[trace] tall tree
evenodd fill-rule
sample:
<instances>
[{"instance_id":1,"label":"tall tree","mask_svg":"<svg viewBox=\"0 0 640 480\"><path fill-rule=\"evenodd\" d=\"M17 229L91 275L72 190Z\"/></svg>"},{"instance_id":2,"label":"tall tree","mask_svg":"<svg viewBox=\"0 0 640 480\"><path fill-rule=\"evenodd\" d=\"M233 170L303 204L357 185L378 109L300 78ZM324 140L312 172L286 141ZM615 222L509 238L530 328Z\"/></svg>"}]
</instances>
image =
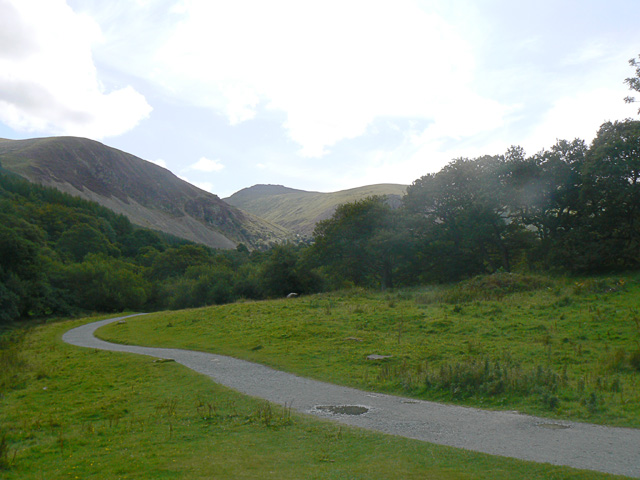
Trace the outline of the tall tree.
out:
<instances>
[{"instance_id":1,"label":"tall tree","mask_svg":"<svg viewBox=\"0 0 640 480\"><path fill-rule=\"evenodd\" d=\"M301 249L291 244L275 245L270 251L265 254L266 260L262 263L260 271L261 289L264 294L269 297L282 297L292 293L310 293L316 290L317 287L315 274L308 268L302 260L301 253Z\"/></svg>"},{"instance_id":2,"label":"tall tree","mask_svg":"<svg viewBox=\"0 0 640 480\"><path fill-rule=\"evenodd\" d=\"M518 225L508 222L504 189L505 161L503 157L492 157L486 156L474 160L456 159L436 174L429 174L415 181L408 189L404 202L407 209L418 220L413 231L421 245L420 261L425 279L452 280L501 268L511 270L517 245L515 241L522 230Z\"/></svg>"},{"instance_id":3,"label":"tall tree","mask_svg":"<svg viewBox=\"0 0 640 480\"><path fill-rule=\"evenodd\" d=\"M85 223L79 223L64 232L60 237L56 245L56 249L61 253L77 262L82 261L85 256L90 253L111 253L115 252L115 248L102 232Z\"/></svg>"},{"instance_id":4,"label":"tall tree","mask_svg":"<svg viewBox=\"0 0 640 480\"><path fill-rule=\"evenodd\" d=\"M311 254L331 271L332 275L342 281L348 281L359 286L367 286L379 283L382 288L392 288L394 284L394 275L398 265L398 259L407 250L406 237L399 225L399 212L391 208L382 196L373 196L365 199L340 205L331 218L318 223L314 232L314 243Z\"/></svg>"},{"instance_id":5,"label":"tall tree","mask_svg":"<svg viewBox=\"0 0 640 480\"><path fill-rule=\"evenodd\" d=\"M536 235L539 241L531 251L531 260L546 268L555 262L568 266L574 257L568 254L568 248L580 218L580 192L582 185L582 171L587 148L582 140L577 139L571 142L560 140L551 149L542 151L531 157L526 157L522 154L506 156L504 194L509 210L509 216L512 221Z\"/></svg>"},{"instance_id":6,"label":"tall tree","mask_svg":"<svg viewBox=\"0 0 640 480\"><path fill-rule=\"evenodd\" d=\"M584 184L582 194L585 222L583 229L588 239L588 246L586 252L586 268L635 268L640 266L640 121L626 120L606 123L602 125L588 152L584 167Z\"/></svg>"},{"instance_id":7,"label":"tall tree","mask_svg":"<svg viewBox=\"0 0 640 480\"><path fill-rule=\"evenodd\" d=\"M149 273L152 279L166 279L172 277L178 277L183 275L190 266L211 264L213 260L212 254L210 249L202 245L183 245L176 247L170 248L155 256Z\"/></svg>"},{"instance_id":8,"label":"tall tree","mask_svg":"<svg viewBox=\"0 0 640 480\"><path fill-rule=\"evenodd\" d=\"M124 261L100 254L87 254L82 263L76 263L66 267L60 279L62 286L70 293L75 305L88 310L96 310L106 312L121 311L125 309L137 310L142 308L146 302L150 291L150 285L138 271L136 267Z\"/></svg>"}]
</instances>

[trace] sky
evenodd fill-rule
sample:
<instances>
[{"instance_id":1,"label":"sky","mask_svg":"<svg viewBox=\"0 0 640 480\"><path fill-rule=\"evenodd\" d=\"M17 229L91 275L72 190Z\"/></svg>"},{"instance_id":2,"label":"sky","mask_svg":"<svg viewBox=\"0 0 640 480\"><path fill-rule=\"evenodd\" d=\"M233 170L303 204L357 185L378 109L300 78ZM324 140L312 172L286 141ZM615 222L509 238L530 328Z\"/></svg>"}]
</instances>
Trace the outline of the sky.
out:
<instances>
[{"instance_id":1,"label":"sky","mask_svg":"<svg viewBox=\"0 0 640 480\"><path fill-rule=\"evenodd\" d=\"M521 145L529 156L554 145L557 140L580 138L590 143L603 122L638 117L637 105L624 104L623 98L631 94L623 80L636 72L627 62L640 54L640 0L325 0L0 0L0 138L17 139L69 135L91 138L167 168L180 177L223 198L254 184L277 184L310 191L332 192L377 183L409 184L425 174L436 172L454 158L504 154L511 145Z\"/></svg>"}]
</instances>

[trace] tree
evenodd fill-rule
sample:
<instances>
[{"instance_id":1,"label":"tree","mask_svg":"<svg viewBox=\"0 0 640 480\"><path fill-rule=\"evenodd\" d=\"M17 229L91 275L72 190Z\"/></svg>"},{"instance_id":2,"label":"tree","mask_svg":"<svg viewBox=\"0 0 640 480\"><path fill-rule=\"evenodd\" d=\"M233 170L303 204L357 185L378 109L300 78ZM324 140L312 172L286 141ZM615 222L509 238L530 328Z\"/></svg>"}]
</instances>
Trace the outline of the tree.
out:
<instances>
[{"instance_id":1,"label":"tree","mask_svg":"<svg viewBox=\"0 0 640 480\"><path fill-rule=\"evenodd\" d=\"M576 139L571 142L560 140L551 149L542 151L532 157L507 155L505 167L504 197L508 207L510 221L534 234L538 241L531 245L529 259L535 263L547 268L554 264L569 265L575 257L569 253L569 244L575 240L574 235L581 214L580 193L582 186L582 170L587 149L584 141Z\"/></svg>"},{"instance_id":2,"label":"tree","mask_svg":"<svg viewBox=\"0 0 640 480\"><path fill-rule=\"evenodd\" d=\"M635 68L635 76L627 78L624 82L628 85L629 89L640 93L640 55L638 55L638 61L634 58L630 59L629 62L630 65ZM624 99L626 103L635 103L636 101L635 97L628 96ZM638 112L640 115L640 108Z\"/></svg>"},{"instance_id":3,"label":"tree","mask_svg":"<svg viewBox=\"0 0 640 480\"><path fill-rule=\"evenodd\" d=\"M56 246L57 250L63 254L68 256L76 262L80 262L88 253L101 253L106 254L115 251L113 246L102 232L85 223L80 223L72 227L61 235Z\"/></svg>"},{"instance_id":4,"label":"tree","mask_svg":"<svg viewBox=\"0 0 640 480\"><path fill-rule=\"evenodd\" d=\"M317 223L314 233L314 242L310 254L320 264L326 266L338 283L347 281L359 286L369 286L378 282L382 288L392 288L399 258L407 248L405 231L399 227L400 213L389 206L384 197L374 196L365 199L338 206L332 218Z\"/></svg>"},{"instance_id":5,"label":"tree","mask_svg":"<svg viewBox=\"0 0 640 480\"><path fill-rule=\"evenodd\" d=\"M11 272L6 272L0 265L0 324L10 322L19 318L21 314L21 298L24 298L25 294L23 283L15 273Z\"/></svg>"},{"instance_id":6,"label":"tree","mask_svg":"<svg viewBox=\"0 0 640 480\"><path fill-rule=\"evenodd\" d=\"M229 303L235 300L234 291L233 271L222 265L197 265L188 268L184 275L166 280L161 287L163 292L161 306L173 309L196 308L208 305Z\"/></svg>"},{"instance_id":7,"label":"tree","mask_svg":"<svg viewBox=\"0 0 640 480\"><path fill-rule=\"evenodd\" d=\"M505 158L486 156L474 160L458 159L453 161L436 174L429 174L415 181L408 189L404 201L406 208L416 218L413 234L420 245L418 259L423 272L422 277L426 280L453 281L468 276L503 269L510 270L520 242L519 237L522 233L522 227L508 220L508 212L504 186ZM516 149L512 153L519 157L521 152Z\"/></svg>"},{"instance_id":8,"label":"tree","mask_svg":"<svg viewBox=\"0 0 640 480\"><path fill-rule=\"evenodd\" d=\"M109 312L121 311L126 309L133 310L141 310L147 301L150 290L150 286L134 266L121 260L103 255L88 254L82 263L78 263L67 266L60 280L61 286L68 291L74 304L86 310Z\"/></svg>"},{"instance_id":9,"label":"tree","mask_svg":"<svg viewBox=\"0 0 640 480\"><path fill-rule=\"evenodd\" d=\"M182 276L190 266L211 264L212 260L211 250L202 245L183 245L181 246L168 249L163 252L156 255L153 261L150 273L152 278L161 280L166 278Z\"/></svg>"},{"instance_id":10,"label":"tree","mask_svg":"<svg viewBox=\"0 0 640 480\"><path fill-rule=\"evenodd\" d=\"M51 262L46 260L44 244L44 235L41 229L22 220L5 214L0 216L0 322L20 318L47 315L54 313L66 313L63 299L51 286L48 279Z\"/></svg>"},{"instance_id":11,"label":"tree","mask_svg":"<svg viewBox=\"0 0 640 480\"><path fill-rule=\"evenodd\" d=\"M290 293L302 293L302 282L297 270L298 260L298 255L293 246L289 245L277 245L272 248L266 261L263 265L261 273L262 285L262 291L269 297L283 297Z\"/></svg>"},{"instance_id":12,"label":"tree","mask_svg":"<svg viewBox=\"0 0 640 480\"><path fill-rule=\"evenodd\" d=\"M640 264L640 121L625 120L627 121L606 122L601 127L588 152L584 167L584 185L582 191L582 201L584 210L582 232L584 239L584 269L637 268Z\"/></svg>"},{"instance_id":13,"label":"tree","mask_svg":"<svg viewBox=\"0 0 640 480\"><path fill-rule=\"evenodd\" d=\"M123 253L127 256L134 257L140 254L146 248L152 247L157 251L163 250L165 245L163 244L162 240L158 234L150 230L142 229L136 229L119 240L121 241Z\"/></svg>"},{"instance_id":14,"label":"tree","mask_svg":"<svg viewBox=\"0 0 640 480\"><path fill-rule=\"evenodd\" d=\"M15 228L9 228L3 224L0 224L0 268L19 274L22 273L34 263L38 247L35 243L26 239L24 235L21 235L19 230Z\"/></svg>"},{"instance_id":15,"label":"tree","mask_svg":"<svg viewBox=\"0 0 640 480\"><path fill-rule=\"evenodd\" d=\"M133 227L129 219L121 214L116 216L112 223L112 227L116 234L119 240L129 235L133 232Z\"/></svg>"}]
</instances>

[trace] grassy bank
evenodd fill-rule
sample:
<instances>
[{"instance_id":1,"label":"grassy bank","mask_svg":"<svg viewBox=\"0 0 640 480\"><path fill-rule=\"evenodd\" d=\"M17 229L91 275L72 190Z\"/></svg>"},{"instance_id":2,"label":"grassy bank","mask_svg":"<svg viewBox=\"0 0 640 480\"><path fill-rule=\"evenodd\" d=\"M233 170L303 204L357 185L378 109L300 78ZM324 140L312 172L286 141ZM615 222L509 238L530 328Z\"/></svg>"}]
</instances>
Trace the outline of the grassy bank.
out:
<instances>
[{"instance_id":1,"label":"grassy bank","mask_svg":"<svg viewBox=\"0 0 640 480\"><path fill-rule=\"evenodd\" d=\"M7 480L20 479L231 479L268 478L351 479L432 478L445 479L570 478L591 479L612 477L593 473L511 460L362 431L308 418L225 389L173 362L159 363L148 357L78 348L63 343L60 338L63 332L89 320L79 320L41 326L3 339L0 360L0 477ZM127 328L134 327L129 319Z\"/></svg>"},{"instance_id":2,"label":"grassy bank","mask_svg":"<svg viewBox=\"0 0 640 480\"><path fill-rule=\"evenodd\" d=\"M244 303L193 310L161 313L137 318L99 330L98 336L115 342L194 349L231 355L329 382L423 398L498 409L514 409L533 414L621 426L640 427L640 285L635 277L565 279L499 274L452 286L381 293L358 290L276 301ZM368 360L370 354L391 356L384 360Z\"/></svg>"}]
</instances>

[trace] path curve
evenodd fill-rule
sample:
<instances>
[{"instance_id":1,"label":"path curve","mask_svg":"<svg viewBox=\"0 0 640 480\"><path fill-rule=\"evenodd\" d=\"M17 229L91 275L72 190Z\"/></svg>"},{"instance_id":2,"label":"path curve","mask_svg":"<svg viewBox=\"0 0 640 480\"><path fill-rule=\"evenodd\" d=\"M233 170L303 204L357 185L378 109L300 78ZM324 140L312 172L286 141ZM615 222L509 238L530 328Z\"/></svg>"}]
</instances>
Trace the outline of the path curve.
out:
<instances>
[{"instance_id":1,"label":"path curve","mask_svg":"<svg viewBox=\"0 0 640 480\"><path fill-rule=\"evenodd\" d=\"M262 365L220 355L186 350L142 347L109 343L95 338L95 330L110 323L123 320L129 317L118 317L87 324L70 330L63 335L63 341L73 345L97 349L135 353L166 359L171 359L195 371L208 376L216 382L248 395L265 399L274 403L291 405L294 410L354 426L409 438L496 455L640 478L640 429L618 428L541 418L513 412L490 411L367 392L317 381L278 371ZM366 406L367 412L359 415L334 413L326 406Z\"/></svg>"}]
</instances>

